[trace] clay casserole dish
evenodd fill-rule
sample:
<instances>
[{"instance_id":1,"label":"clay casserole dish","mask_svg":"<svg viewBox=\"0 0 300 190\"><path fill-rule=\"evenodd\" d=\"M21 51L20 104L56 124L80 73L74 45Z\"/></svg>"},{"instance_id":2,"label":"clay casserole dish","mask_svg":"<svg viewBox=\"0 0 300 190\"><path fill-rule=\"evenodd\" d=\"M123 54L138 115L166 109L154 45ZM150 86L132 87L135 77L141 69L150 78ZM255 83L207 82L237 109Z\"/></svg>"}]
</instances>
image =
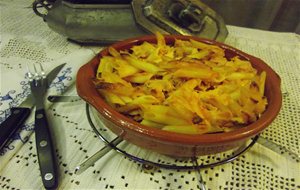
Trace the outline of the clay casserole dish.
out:
<instances>
[{"instance_id":1,"label":"clay casserole dish","mask_svg":"<svg viewBox=\"0 0 300 190\"><path fill-rule=\"evenodd\" d=\"M267 75L265 87L265 95L268 101L268 105L265 111L257 121L247 126L233 131L221 133L197 135L179 134L145 126L138 123L117 112L105 102L98 92L93 82L99 62L102 56L109 55L107 48L103 50L89 62L81 67L78 72L76 82L77 91L80 97L97 110L101 119L105 125L115 133L121 136L126 140L141 147L164 154L172 156L188 157L196 155L203 155L212 154L228 150L241 145L251 138L259 134L273 121L280 111L282 99L280 87L280 77L262 60L247 54L237 49L221 43L205 39L201 39L196 37L176 35L165 36L166 43L170 44L174 43L175 39L186 40L192 39L198 41L209 44L217 45L225 50L226 59L236 56L251 62L252 66L258 70L258 72L265 71ZM138 45L145 41L152 43L156 43L156 36L146 36L134 38L119 42L112 45L116 50L121 50L128 49L133 46Z\"/></svg>"}]
</instances>

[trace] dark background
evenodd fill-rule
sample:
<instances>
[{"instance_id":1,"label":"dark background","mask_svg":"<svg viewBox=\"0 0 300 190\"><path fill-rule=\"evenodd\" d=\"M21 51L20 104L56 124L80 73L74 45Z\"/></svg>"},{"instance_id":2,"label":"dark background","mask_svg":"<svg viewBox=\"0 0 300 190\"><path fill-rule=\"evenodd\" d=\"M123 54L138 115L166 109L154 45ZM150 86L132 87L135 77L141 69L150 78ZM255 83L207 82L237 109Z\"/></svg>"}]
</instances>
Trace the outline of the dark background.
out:
<instances>
[{"instance_id":1,"label":"dark background","mask_svg":"<svg viewBox=\"0 0 300 190\"><path fill-rule=\"evenodd\" d=\"M222 16L226 24L247 27L274 31L285 32L295 32L300 34L300 0L200 0L204 3L216 11L220 15Z\"/></svg>"}]
</instances>

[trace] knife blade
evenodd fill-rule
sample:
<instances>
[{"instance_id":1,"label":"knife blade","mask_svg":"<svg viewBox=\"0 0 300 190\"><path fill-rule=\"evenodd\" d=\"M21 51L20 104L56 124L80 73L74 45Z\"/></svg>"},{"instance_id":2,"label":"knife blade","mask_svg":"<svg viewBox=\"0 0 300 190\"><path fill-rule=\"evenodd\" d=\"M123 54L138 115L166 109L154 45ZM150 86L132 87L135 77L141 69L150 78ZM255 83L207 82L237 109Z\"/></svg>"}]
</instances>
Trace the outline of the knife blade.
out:
<instances>
[{"instance_id":1,"label":"knife blade","mask_svg":"<svg viewBox=\"0 0 300 190\"><path fill-rule=\"evenodd\" d=\"M71 102L75 102L83 100L78 96L76 95L49 95L47 99L49 101L53 103Z\"/></svg>"},{"instance_id":2,"label":"knife blade","mask_svg":"<svg viewBox=\"0 0 300 190\"><path fill-rule=\"evenodd\" d=\"M294 162L299 163L300 161L300 156L284 147L265 138L261 136L260 136L257 141L260 144L275 152L292 161L296 161Z\"/></svg>"},{"instance_id":3,"label":"knife blade","mask_svg":"<svg viewBox=\"0 0 300 190\"><path fill-rule=\"evenodd\" d=\"M25 99L19 106L11 108L10 111L11 114L0 124L0 132L1 130L0 137L0 150L8 143L10 139L17 130L22 126L29 116L31 112L31 109L35 106L35 102L33 97L31 93ZM49 72L47 75L48 81L48 88L52 82L57 76L57 75L65 65L67 63L63 63Z\"/></svg>"},{"instance_id":4,"label":"knife blade","mask_svg":"<svg viewBox=\"0 0 300 190\"><path fill-rule=\"evenodd\" d=\"M116 146L122 142L124 140L119 136L116 137L116 138L109 143L104 146L103 148L98 151L93 155L85 160L85 161L75 168L75 174L79 175L80 174L95 163L97 161L105 155Z\"/></svg>"}]
</instances>

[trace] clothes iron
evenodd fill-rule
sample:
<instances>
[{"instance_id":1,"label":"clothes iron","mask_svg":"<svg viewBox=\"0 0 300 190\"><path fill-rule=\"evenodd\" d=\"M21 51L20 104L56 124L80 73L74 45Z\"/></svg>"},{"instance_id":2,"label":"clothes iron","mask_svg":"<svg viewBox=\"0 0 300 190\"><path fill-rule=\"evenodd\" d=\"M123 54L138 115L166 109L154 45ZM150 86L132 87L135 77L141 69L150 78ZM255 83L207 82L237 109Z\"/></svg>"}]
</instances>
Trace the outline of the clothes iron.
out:
<instances>
[{"instance_id":1,"label":"clothes iron","mask_svg":"<svg viewBox=\"0 0 300 190\"><path fill-rule=\"evenodd\" d=\"M50 28L56 32L65 36L71 40L80 43L93 43L108 44L128 38L154 33L157 31L163 34L176 34L189 35L216 40L217 41L224 41L228 33L226 26L223 20L218 14L205 4L198 0L36 0L33 4L33 9L35 13L43 18ZM41 8L45 8L46 12L42 12Z\"/></svg>"}]
</instances>

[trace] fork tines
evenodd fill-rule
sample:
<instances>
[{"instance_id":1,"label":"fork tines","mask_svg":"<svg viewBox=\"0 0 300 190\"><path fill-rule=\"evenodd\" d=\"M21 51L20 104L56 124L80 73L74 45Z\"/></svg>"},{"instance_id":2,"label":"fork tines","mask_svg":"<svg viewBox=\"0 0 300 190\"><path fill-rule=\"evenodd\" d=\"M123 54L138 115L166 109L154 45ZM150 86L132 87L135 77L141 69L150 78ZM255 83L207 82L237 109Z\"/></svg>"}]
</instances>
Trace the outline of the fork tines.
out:
<instances>
[{"instance_id":1,"label":"fork tines","mask_svg":"<svg viewBox=\"0 0 300 190\"><path fill-rule=\"evenodd\" d=\"M26 74L30 82L34 80L37 81L42 80L40 79L45 79L46 77L46 75L43 67L41 63L38 63L37 63L33 64L33 73L28 63L26 65L27 69L27 73ZM38 69L37 65L38 64L39 68Z\"/></svg>"}]
</instances>

